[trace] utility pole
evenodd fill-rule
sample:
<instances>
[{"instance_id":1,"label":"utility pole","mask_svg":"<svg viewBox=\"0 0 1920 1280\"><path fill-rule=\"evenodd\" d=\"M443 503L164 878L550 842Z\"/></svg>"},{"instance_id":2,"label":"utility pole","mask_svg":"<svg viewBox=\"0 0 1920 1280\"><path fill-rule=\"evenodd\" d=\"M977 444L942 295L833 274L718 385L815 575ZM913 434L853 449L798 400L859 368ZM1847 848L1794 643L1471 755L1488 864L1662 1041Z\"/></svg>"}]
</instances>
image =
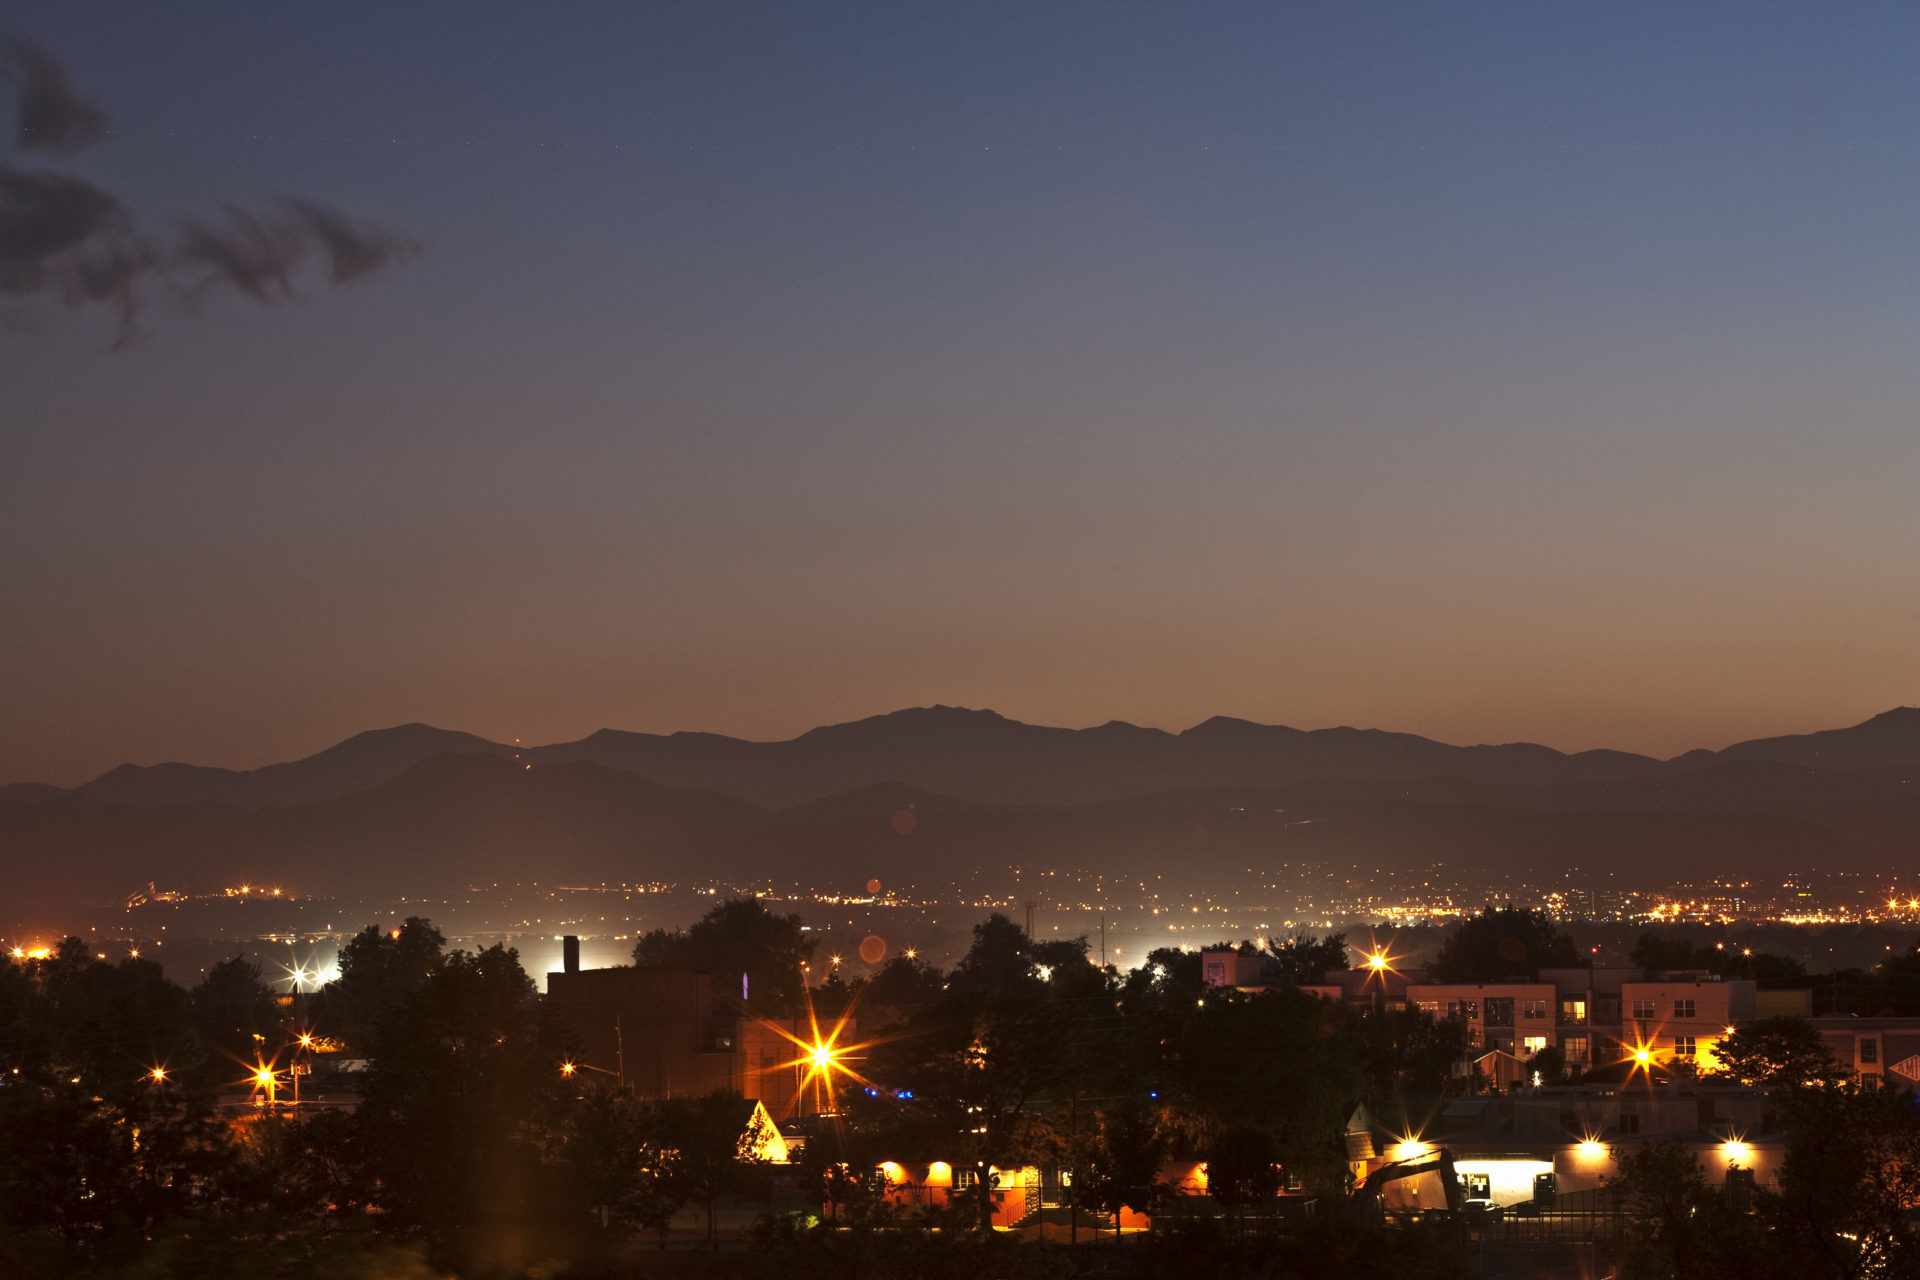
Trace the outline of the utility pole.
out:
<instances>
[{"instance_id":1,"label":"utility pole","mask_svg":"<svg viewBox=\"0 0 1920 1280\"><path fill-rule=\"evenodd\" d=\"M1033 921L1035 902L1030 899L1025 903L1025 932L1030 941L1033 937Z\"/></svg>"},{"instance_id":2,"label":"utility pole","mask_svg":"<svg viewBox=\"0 0 1920 1280\"><path fill-rule=\"evenodd\" d=\"M1078 1157L1077 1136L1077 1089L1071 1093L1070 1110L1070 1152L1074 1153L1074 1159L1077 1164ZM1070 1214L1070 1247L1077 1247L1077 1195L1069 1182L1067 1190Z\"/></svg>"},{"instance_id":3,"label":"utility pole","mask_svg":"<svg viewBox=\"0 0 1920 1280\"><path fill-rule=\"evenodd\" d=\"M1099 925L1100 941L1101 967L1104 972L1107 966L1107 953L1106 949L1104 912L1101 912Z\"/></svg>"}]
</instances>

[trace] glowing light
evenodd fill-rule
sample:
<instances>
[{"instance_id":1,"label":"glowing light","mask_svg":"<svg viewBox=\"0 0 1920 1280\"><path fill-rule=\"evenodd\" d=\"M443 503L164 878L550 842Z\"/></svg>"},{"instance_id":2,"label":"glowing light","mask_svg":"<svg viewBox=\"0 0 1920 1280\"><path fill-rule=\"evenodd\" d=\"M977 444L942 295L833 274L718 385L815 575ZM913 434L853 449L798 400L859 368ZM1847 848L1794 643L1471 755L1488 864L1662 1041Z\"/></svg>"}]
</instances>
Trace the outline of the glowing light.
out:
<instances>
[{"instance_id":1,"label":"glowing light","mask_svg":"<svg viewBox=\"0 0 1920 1280\"><path fill-rule=\"evenodd\" d=\"M1035 967L1038 976L1043 982L1050 981L1052 974L1052 967L1045 965L1039 965Z\"/></svg>"},{"instance_id":2,"label":"glowing light","mask_svg":"<svg viewBox=\"0 0 1920 1280\"><path fill-rule=\"evenodd\" d=\"M1721 1145L1721 1153L1728 1162L1734 1164L1741 1164L1750 1161L1752 1154L1752 1148L1747 1142L1736 1140L1729 1140Z\"/></svg>"},{"instance_id":3,"label":"glowing light","mask_svg":"<svg viewBox=\"0 0 1920 1280\"><path fill-rule=\"evenodd\" d=\"M1633 1059L1638 1065L1645 1066L1653 1062L1654 1055L1650 1049L1642 1047L1634 1050Z\"/></svg>"},{"instance_id":4,"label":"glowing light","mask_svg":"<svg viewBox=\"0 0 1920 1280\"><path fill-rule=\"evenodd\" d=\"M302 1047L311 1048L313 1044L313 1037L309 1034L303 1033L298 1037L298 1041Z\"/></svg>"},{"instance_id":5,"label":"glowing light","mask_svg":"<svg viewBox=\"0 0 1920 1280\"><path fill-rule=\"evenodd\" d=\"M396 928L389 932L389 938L398 941L402 935L402 929Z\"/></svg>"},{"instance_id":6,"label":"glowing light","mask_svg":"<svg viewBox=\"0 0 1920 1280\"><path fill-rule=\"evenodd\" d=\"M835 966L838 966L842 963L843 957L839 955L834 955L830 957L830 963Z\"/></svg>"},{"instance_id":7,"label":"glowing light","mask_svg":"<svg viewBox=\"0 0 1920 1280\"><path fill-rule=\"evenodd\" d=\"M904 958L912 960L917 957L917 951L913 948L908 948L903 951Z\"/></svg>"},{"instance_id":8,"label":"glowing light","mask_svg":"<svg viewBox=\"0 0 1920 1280\"><path fill-rule=\"evenodd\" d=\"M1400 1141L1389 1149L1389 1158L1394 1161L1402 1161L1419 1157L1428 1153L1432 1149L1425 1142L1415 1139Z\"/></svg>"},{"instance_id":9,"label":"glowing light","mask_svg":"<svg viewBox=\"0 0 1920 1280\"><path fill-rule=\"evenodd\" d=\"M1580 1158L1589 1160L1598 1159L1607 1154L1607 1148L1600 1142L1590 1138L1579 1143L1576 1148L1576 1153Z\"/></svg>"},{"instance_id":10,"label":"glowing light","mask_svg":"<svg viewBox=\"0 0 1920 1280\"><path fill-rule=\"evenodd\" d=\"M148 1074L150 1079L157 1083L166 1081L167 1073L164 1067L155 1066Z\"/></svg>"},{"instance_id":11,"label":"glowing light","mask_svg":"<svg viewBox=\"0 0 1920 1280\"><path fill-rule=\"evenodd\" d=\"M275 1074L270 1068L262 1067L254 1072L253 1077L254 1083L262 1087L272 1087L275 1082Z\"/></svg>"},{"instance_id":12,"label":"glowing light","mask_svg":"<svg viewBox=\"0 0 1920 1280\"><path fill-rule=\"evenodd\" d=\"M1375 973L1383 973L1389 966L1388 957L1378 952L1370 954L1367 958L1367 967Z\"/></svg>"},{"instance_id":13,"label":"glowing light","mask_svg":"<svg viewBox=\"0 0 1920 1280\"><path fill-rule=\"evenodd\" d=\"M560 1072L563 1077L570 1077L575 1074L577 1069L576 1064L570 1061L564 1061L560 1067Z\"/></svg>"}]
</instances>

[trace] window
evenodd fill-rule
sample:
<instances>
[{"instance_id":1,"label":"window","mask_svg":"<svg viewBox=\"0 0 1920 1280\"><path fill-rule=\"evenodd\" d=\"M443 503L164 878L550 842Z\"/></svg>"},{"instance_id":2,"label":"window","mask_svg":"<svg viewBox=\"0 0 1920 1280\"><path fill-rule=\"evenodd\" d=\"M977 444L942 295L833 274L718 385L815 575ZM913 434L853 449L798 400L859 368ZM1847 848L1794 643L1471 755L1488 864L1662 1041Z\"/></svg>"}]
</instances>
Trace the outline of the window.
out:
<instances>
[{"instance_id":1,"label":"window","mask_svg":"<svg viewBox=\"0 0 1920 1280\"><path fill-rule=\"evenodd\" d=\"M1587 1004L1584 998L1577 999L1563 999L1560 1003L1560 1022L1570 1024L1584 1024L1587 1017Z\"/></svg>"},{"instance_id":2,"label":"window","mask_svg":"<svg viewBox=\"0 0 1920 1280\"><path fill-rule=\"evenodd\" d=\"M1632 1009L1632 1017L1637 1020L1652 1020L1655 1016L1655 1005L1652 999L1634 999Z\"/></svg>"},{"instance_id":3,"label":"window","mask_svg":"<svg viewBox=\"0 0 1920 1280\"><path fill-rule=\"evenodd\" d=\"M1639 1116L1634 1113L1622 1112L1619 1117L1619 1132L1623 1134L1637 1134L1640 1130Z\"/></svg>"},{"instance_id":4,"label":"window","mask_svg":"<svg viewBox=\"0 0 1920 1280\"><path fill-rule=\"evenodd\" d=\"M1447 1017L1471 1020L1477 1016L1477 1003L1472 1000L1462 1000L1448 1001Z\"/></svg>"},{"instance_id":5,"label":"window","mask_svg":"<svg viewBox=\"0 0 1920 1280\"><path fill-rule=\"evenodd\" d=\"M1589 1061L1589 1042L1587 1036L1567 1036L1562 1038L1561 1048L1566 1061L1570 1064L1584 1064Z\"/></svg>"},{"instance_id":6,"label":"window","mask_svg":"<svg viewBox=\"0 0 1920 1280\"><path fill-rule=\"evenodd\" d=\"M1488 997L1485 1002L1485 1022L1490 1027L1510 1027L1514 1025L1515 1000L1510 997Z\"/></svg>"},{"instance_id":7,"label":"window","mask_svg":"<svg viewBox=\"0 0 1920 1280\"><path fill-rule=\"evenodd\" d=\"M1523 1038L1524 1051L1529 1055L1535 1054L1547 1047L1547 1037L1543 1035L1530 1035Z\"/></svg>"},{"instance_id":8,"label":"window","mask_svg":"<svg viewBox=\"0 0 1920 1280\"><path fill-rule=\"evenodd\" d=\"M1675 999L1674 1004L1674 1011L1673 1016L1677 1018L1691 1019L1695 1017L1695 1007L1696 1003L1694 999Z\"/></svg>"},{"instance_id":9,"label":"window","mask_svg":"<svg viewBox=\"0 0 1920 1280\"><path fill-rule=\"evenodd\" d=\"M1422 1012L1433 1015L1438 1015L1440 1007L1438 1001L1423 1001L1417 1001L1417 1008Z\"/></svg>"},{"instance_id":10,"label":"window","mask_svg":"<svg viewBox=\"0 0 1920 1280\"><path fill-rule=\"evenodd\" d=\"M1858 1063L1865 1065L1878 1063L1878 1038L1864 1037L1858 1041Z\"/></svg>"},{"instance_id":11,"label":"window","mask_svg":"<svg viewBox=\"0 0 1920 1280\"><path fill-rule=\"evenodd\" d=\"M958 1189L969 1189L979 1185L979 1170L974 1167L959 1167L954 1169L954 1186Z\"/></svg>"},{"instance_id":12,"label":"window","mask_svg":"<svg viewBox=\"0 0 1920 1280\"><path fill-rule=\"evenodd\" d=\"M1676 1057L1690 1059L1696 1057L1696 1038L1691 1036L1675 1036L1674 1049Z\"/></svg>"},{"instance_id":13,"label":"window","mask_svg":"<svg viewBox=\"0 0 1920 1280\"><path fill-rule=\"evenodd\" d=\"M1523 1005L1522 1018L1537 1020L1544 1019L1548 1016L1547 1003L1544 999L1526 999Z\"/></svg>"}]
</instances>

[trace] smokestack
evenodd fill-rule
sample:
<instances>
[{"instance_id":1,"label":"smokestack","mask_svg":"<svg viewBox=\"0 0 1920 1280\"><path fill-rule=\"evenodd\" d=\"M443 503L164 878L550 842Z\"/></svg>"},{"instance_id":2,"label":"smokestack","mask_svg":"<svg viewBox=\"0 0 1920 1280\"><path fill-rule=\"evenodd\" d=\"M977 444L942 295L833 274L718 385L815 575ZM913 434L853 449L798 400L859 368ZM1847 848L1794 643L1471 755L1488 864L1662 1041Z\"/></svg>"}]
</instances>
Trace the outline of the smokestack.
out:
<instances>
[{"instance_id":1,"label":"smokestack","mask_svg":"<svg viewBox=\"0 0 1920 1280\"><path fill-rule=\"evenodd\" d=\"M574 935L565 935L563 939L563 971L570 974L580 972L580 947L579 938Z\"/></svg>"}]
</instances>

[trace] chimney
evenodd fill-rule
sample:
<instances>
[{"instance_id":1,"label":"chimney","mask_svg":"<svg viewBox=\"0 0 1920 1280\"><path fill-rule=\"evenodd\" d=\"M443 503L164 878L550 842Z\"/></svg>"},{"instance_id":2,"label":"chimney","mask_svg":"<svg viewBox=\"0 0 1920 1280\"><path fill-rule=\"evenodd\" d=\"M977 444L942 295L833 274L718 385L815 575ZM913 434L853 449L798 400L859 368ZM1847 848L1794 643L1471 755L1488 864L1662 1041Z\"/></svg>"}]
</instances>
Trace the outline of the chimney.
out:
<instances>
[{"instance_id":1,"label":"chimney","mask_svg":"<svg viewBox=\"0 0 1920 1280\"><path fill-rule=\"evenodd\" d=\"M579 938L574 935L565 935L563 939L563 971L570 974L580 972L580 949Z\"/></svg>"}]
</instances>

